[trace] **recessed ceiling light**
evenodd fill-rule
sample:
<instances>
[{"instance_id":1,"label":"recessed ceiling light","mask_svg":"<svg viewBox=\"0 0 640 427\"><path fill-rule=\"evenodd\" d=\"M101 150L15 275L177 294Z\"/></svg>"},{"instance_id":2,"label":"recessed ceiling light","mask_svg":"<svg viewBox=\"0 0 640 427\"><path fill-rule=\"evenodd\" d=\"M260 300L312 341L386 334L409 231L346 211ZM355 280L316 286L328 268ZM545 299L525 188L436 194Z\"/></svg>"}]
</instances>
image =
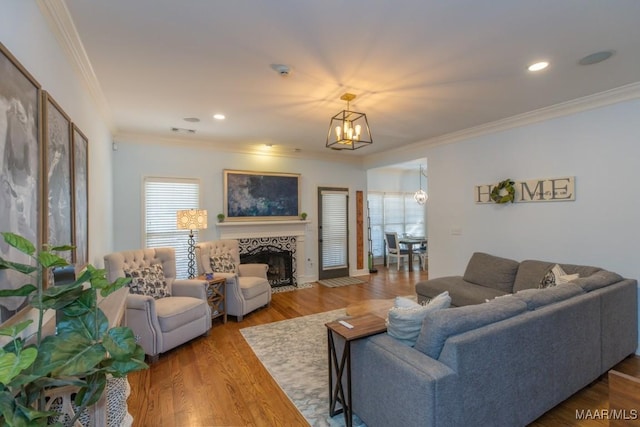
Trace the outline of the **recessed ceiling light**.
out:
<instances>
[{"instance_id":1,"label":"recessed ceiling light","mask_svg":"<svg viewBox=\"0 0 640 427\"><path fill-rule=\"evenodd\" d=\"M548 67L549 65L549 63L545 61L541 61L530 65L529 67L528 65L528 70L533 72L542 70Z\"/></svg>"},{"instance_id":2,"label":"recessed ceiling light","mask_svg":"<svg viewBox=\"0 0 640 427\"><path fill-rule=\"evenodd\" d=\"M223 114L218 113L213 115L213 118L217 120L223 120L227 117Z\"/></svg>"},{"instance_id":3,"label":"recessed ceiling light","mask_svg":"<svg viewBox=\"0 0 640 427\"><path fill-rule=\"evenodd\" d=\"M281 76L283 77L287 77L290 75L291 69L288 65L282 64L272 64L269 66Z\"/></svg>"},{"instance_id":4,"label":"recessed ceiling light","mask_svg":"<svg viewBox=\"0 0 640 427\"><path fill-rule=\"evenodd\" d=\"M606 60L610 58L615 52L614 50L610 50L606 51L602 51L591 54L584 57L577 62L581 65L590 65L598 63Z\"/></svg>"},{"instance_id":5,"label":"recessed ceiling light","mask_svg":"<svg viewBox=\"0 0 640 427\"><path fill-rule=\"evenodd\" d=\"M194 129L190 129L173 127L170 129L174 132L178 133L182 133L195 134L196 132L196 130Z\"/></svg>"},{"instance_id":6,"label":"recessed ceiling light","mask_svg":"<svg viewBox=\"0 0 640 427\"><path fill-rule=\"evenodd\" d=\"M196 117L187 117L182 120L189 122L194 123L200 122L200 119Z\"/></svg>"}]
</instances>

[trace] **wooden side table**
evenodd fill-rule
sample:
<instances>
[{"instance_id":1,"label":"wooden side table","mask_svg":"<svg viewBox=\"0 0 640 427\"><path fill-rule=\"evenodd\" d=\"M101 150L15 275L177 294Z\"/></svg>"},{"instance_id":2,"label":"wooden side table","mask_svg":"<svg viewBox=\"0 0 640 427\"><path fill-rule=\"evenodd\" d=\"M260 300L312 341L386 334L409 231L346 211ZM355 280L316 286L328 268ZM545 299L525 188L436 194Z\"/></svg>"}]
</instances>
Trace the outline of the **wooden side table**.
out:
<instances>
[{"instance_id":1,"label":"wooden side table","mask_svg":"<svg viewBox=\"0 0 640 427\"><path fill-rule=\"evenodd\" d=\"M351 377L351 342L362 338L381 333L386 331L386 327L385 320L373 314L367 314L360 316L343 319L354 327L349 329L338 321L326 323L328 338L329 370L330 416L344 412L346 427L351 427L353 411L352 404ZM344 339L344 346L342 356L338 364L338 356L334 334L336 334ZM346 377L347 386L346 397L342 381L342 377ZM336 375L336 382L334 387L333 380L333 375L334 371ZM335 409L338 402L342 408Z\"/></svg>"},{"instance_id":2,"label":"wooden side table","mask_svg":"<svg viewBox=\"0 0 640 427\"><path fill-rule=\"evenodd\" d=\"M199 276L198 280L204 280L208 282L206 293L208 303L211 309L211 318L213 320L221 316L223 317L223 323L227 323L226 298L226 279L223 277L215 277L211 279L208 279L204 276Z\"/></svg>"}]
</instances>

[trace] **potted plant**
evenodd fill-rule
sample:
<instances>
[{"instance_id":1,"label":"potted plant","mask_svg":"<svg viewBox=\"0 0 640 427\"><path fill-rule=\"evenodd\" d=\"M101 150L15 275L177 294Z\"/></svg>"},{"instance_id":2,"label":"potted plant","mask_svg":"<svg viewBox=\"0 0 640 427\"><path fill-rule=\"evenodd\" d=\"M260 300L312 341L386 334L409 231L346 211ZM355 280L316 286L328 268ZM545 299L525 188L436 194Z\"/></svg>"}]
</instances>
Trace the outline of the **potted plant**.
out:
<instances>
[{"instance_id":1,"label":"potted plant","mask_svg":"<svg viewBox=\"0 0 640 427\"><path fill-rule=\"evenodd\" d=\"M302 212L300 215L301 220L306 220L307 217L307 213L306 212Z\"/></svg>"},{"instance_id":2,"label":"potted plant","mask_svg":"<svg viewBox=\"0 0 640 427\"><path fill-rule=\"evenodd\" d=\"M225 216L223 213L219 213L217 216L218 222L224 222Z\"/></svg>"},{"instance_id":3,"label":"potted plant","mask_svg":"<svg viewBox=\"0 0 640 427\"><path fill-rule=\"evenodd\" d=\"M57 412L45 410L45 392L64 386L74 386L78 389L73 403L77 406L71 425L82 415L85 409L98 401L104 390L109 376L122 377L131 372L147 368L144 351L136 341L133 333L129 327L109 327L109 321L97 304L97 291L105 297L127 284L131 280L122 278L113 283L108 283L105 270L88 265L74 283L44 288L44 281L51 268L69 265L58 253L71 250L73 246L45 247L38 251L27 239L12 233L0 233L6 243L31 258L33 265L13 262L0 257L0 269L9 269L31 276L34 284L26 284L18 289L0 290L0 297L21 296L28 298L29 306L38 312L37 330L30 336L23 336L33 320L22 321L0 329L0 334L10 340L0 350L0 425L16 426L37 425L47 425L48 417L61 415ZM60 315L56 324L56 331L53 335L43 336L43 318L46 310L57 310Z\"/></svg>"}]
</instances>

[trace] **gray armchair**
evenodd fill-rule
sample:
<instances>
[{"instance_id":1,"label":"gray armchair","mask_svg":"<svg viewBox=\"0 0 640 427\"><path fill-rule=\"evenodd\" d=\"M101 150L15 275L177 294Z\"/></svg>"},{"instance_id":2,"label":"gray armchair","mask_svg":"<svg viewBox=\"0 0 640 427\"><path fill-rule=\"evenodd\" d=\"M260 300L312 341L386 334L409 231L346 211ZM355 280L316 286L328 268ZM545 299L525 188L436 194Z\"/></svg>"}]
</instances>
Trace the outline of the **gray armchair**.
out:
<instances>
[{"instance_id":1,"label":"gray armchair","mask_svg":"<svg viewBox=\"0 0 640 427\"><path fill-rule=\"evenodd\" d=\"M131 328L152 362L157 360L160 354L199 336L208 334L211 327L211 314L206 295L206 281L196 280L176 279L175 249L171 248L149 248L137 250L119 252L105 255L104 259L108 280L113 281L120 277L126 277L125 271L135 275L137 271L149 270L152 266L157 274L164 276L163 281L166 286L161 292L172 295L158 298L148 295L130 293L127 297L126 310L126 325Z\"/></svg>"},{"instance_id":2,"label":"gray armchair","mask_svg":"<svg viewBox=\"0 0 640 427\"><path fill-rule=\"evenodd\" d=\"M227 314L236 316L237 321L242 321L244 315L251 312L260 307L269 305L271 300L271 287L267 278L268 264L240 264L239 246L237 240L228 239L215 241L201 242L195 245L198 274L202 275L213 272L212 263L212 257L228 256L233 264L234 270L229 272L214 272L215 277L226 277L226 306Z\"/></svg>"}]
</instances>

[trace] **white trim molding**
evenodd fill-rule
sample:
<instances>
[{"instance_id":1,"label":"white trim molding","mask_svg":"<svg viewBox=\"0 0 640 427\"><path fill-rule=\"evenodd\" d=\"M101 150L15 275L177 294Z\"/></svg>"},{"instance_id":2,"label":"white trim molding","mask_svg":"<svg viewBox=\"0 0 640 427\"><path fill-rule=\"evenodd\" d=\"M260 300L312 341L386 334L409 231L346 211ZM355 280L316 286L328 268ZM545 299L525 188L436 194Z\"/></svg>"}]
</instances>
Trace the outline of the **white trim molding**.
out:
<instances>
[{"instance_id":1,"label":"white trim molding","mask_svg":"<svg viewBox=\"0 0 640 427\"><path fill-rule=\"evenodd\" d=\"M72 65L76 70L108 127L115 133L111 110L108 104L84 47L68 9L64 0L36 0L41 12L49 24L51 29L69 60Z\"/></svg>"}]
</instances>

